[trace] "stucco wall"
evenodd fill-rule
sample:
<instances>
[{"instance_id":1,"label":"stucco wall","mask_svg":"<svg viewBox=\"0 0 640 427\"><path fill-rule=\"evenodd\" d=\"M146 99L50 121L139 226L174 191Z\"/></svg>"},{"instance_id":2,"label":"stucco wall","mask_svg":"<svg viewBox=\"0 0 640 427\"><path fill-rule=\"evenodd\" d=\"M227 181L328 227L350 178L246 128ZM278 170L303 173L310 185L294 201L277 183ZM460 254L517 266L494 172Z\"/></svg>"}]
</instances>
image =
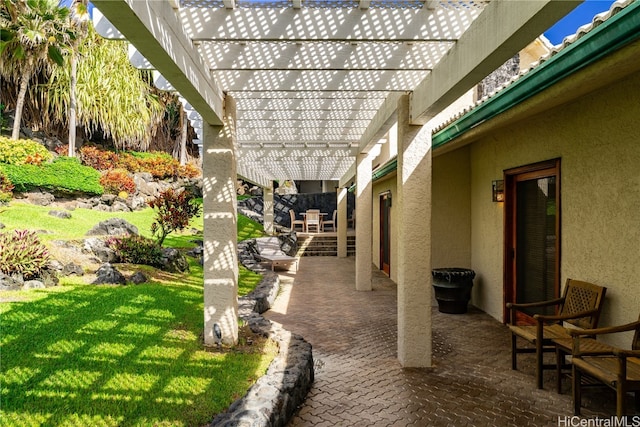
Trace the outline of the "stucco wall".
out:
<instances>
[{"instance_id":1,"label":"stucco wall","mask_svg":"<svg viewBox=\"0 0 640 427\"><path fill-rule=\"evenodd\" d=\"M503 205L491 201L491 181L502 177L503 170L557 157L561 159L561 284L569 277L584 280L609 287L600 326L624 323L638 319L640 308L640 126L637 119L640 115L640 74L636 73L623 81L592 93L575 102L554 109L494 132L471 146L471 232L472 268L478 272L481 285L475 289L473 302L494 317L502 321L503 267ZM620 339L628 343L629 337Z\"/></svg>"},{"instance_id":2,"label":"stucco wall","mask_svg":"<svg viewBox=\"0 0 640 427\"><path fill-rule=\"evenodd\" d=\"M444 268L448 267L471 268L471 212L470 203L471 179L469 146L461 149L433 158L432 193L432 254L432 268ZM479 288L475 279L473 293ZM433 305L437 304L433 295ZM475 305L474 298L472 294L472 303Z\"/></svg>"},{"instance_id":3,"label":"stucco wall","mask_svg":"<svg viewBox=\"0 0 640 427\"><path fill-rule=\"evenodd\" d=\"M391 236L390 259L390 278L397 283L397 271L398 261L397 238L394 238L398 232L395 213L397 209L397 203L395 203L397 194L396 174L395 172L373 183L373 202L372 249L372 262L380 269L380 200L379 195L387 191L391 191L392 201L392 205L390 211L390 232Z\"/></svg>"},{"instance_id":4,"label":"stucco wall","mask_svg":"<svg viewBox=\"0 0 640 427\"><path fill-rule=\"evenodd\" d=\"M469 148L467 147L434 158L433 165L433 177L432 242L433 246L432 259L432 268L454 267L471 268L471 225L470 188L471 178Z\"/></svg>"},{"instance_id":5,"label":"stucco wall","mask_svg":"<svg viewBox=\"0 0 640 427\"><path fill-rule=\"evenodd\" d=\"M471 177L469 148L465 148L434 158L433 169L433 201L432 224L432 238L434 250L432 256L432 264L434 268L445 267L471 267L471 214L470 181ZM396 174L394 173L382 179L373 183L373 223L372 227L373 263L380 269L379 251L380 243L379 229L380 225L379 208L379 194L390 190L393 198L397 196ZM397 222L395 213L397 209L397 203L393 203L391 209L391 279L397 282L397 267L398 263L397 252Z\"/></svg>"}]
</instances>

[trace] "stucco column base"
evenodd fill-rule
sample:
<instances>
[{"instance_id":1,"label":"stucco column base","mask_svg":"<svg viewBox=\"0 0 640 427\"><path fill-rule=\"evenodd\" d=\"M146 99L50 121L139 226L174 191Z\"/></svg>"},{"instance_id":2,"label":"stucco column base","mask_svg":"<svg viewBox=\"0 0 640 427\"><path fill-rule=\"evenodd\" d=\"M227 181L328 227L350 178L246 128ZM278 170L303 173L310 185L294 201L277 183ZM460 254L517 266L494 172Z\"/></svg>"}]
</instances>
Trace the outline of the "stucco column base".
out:
<instances>
[{"instance_id":1,"label":"stucco column base","mask_svg":"<svg viewBox=\"0 0 640 427\"><path fill-rule=\"evenodd\" d=\"M236 186L235 119L235 104L229 96L226 103L226 114L223 126L204 125L203 176L204 235L204 344L211 347L218 342L214 330L214 324L219 325L222 333L222 343L226 345L236 345L238 340L238 303L237 298L238 282Z\"/></svg>"},{"instance_id":2,"label":"stucco column base","mask_svg":"<svg viewBox=\"0 0 640 427\"><path fill-rule=\"evenodd\" d=\"M431 234L432 170L431 136L430 130L422 126L413 126L409 124L409 95L400 98L398 106L398 156L397 183L399 200L398 219L398 357L402 367L431 367L432 343L431 310L432 295L431 260Z\"/></svg>"}]
</instances>

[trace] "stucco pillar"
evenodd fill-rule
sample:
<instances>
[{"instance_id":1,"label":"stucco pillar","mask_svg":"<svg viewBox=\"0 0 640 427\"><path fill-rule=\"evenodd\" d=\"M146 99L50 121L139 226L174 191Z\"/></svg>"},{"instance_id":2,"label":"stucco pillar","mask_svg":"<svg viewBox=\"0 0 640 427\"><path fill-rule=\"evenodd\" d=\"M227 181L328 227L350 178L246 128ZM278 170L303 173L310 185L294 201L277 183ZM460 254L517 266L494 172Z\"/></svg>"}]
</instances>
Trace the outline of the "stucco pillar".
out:
<instances>
[{"instance_id":1,"label":"stucco pillar","mask_svg":"<svg viewBox=\"0 0 640 427\"><path fill-rule=\"evenodd\" d=\"M222 334L222 343L229 345L237 344L238 335L238 303L237 299L238 281L237 232L236 192L235 111L235 103L231 97L226 96L224 126L203 125L203 194L204 216L204 343L209 346L215 344L214 324L219 324Z\"/></svg>"},{"instance_id":2,"label":"stucco pillar","mask_svg":"<svg viewBox=\"0 0 640 427\"><path fill-rule=\"evenodd\" d=\"M265 187L263 190L263 213L264 231L269 235L274 235L274 193L272 187Z\"/></svg>"},{"instance_id":3,"label":"stucco pillar","mask_svg":"<svg viewBox=\"0 0 640 427\"><path fill-rule=\"evenodd\" d=\"M423 126L414 126L409 124L409 96L405 95L400 98L398 105L398 154L397 183L399 204L398 218L398 357L402 367L431 367L432 340L431 311L432 280L431 275L431 240L432 170L431 135L430 130Z\"/></svg>"},{"instance_id":4,"label":"stucco pillar","mask_svg":"<svg viewBox=\"0 0 640 427\"><path fill-rule=\"evenodd\" d=\"M356 237L356 289L363 291L370 291L372 287L372 198L372 161L368 153L361 153L356 156Z\"/></svg>"},{"instance_id":5,"label":"stucco pillar","mask_svg":"<svg viewBox=\"0 0 640 427\"><path fill-rule=\"evenodd\" d=\"M347 195L348 191L347 188L337 187L337 219L337 256L341 258L347 257Z\"/></svg>"}]
</instances>

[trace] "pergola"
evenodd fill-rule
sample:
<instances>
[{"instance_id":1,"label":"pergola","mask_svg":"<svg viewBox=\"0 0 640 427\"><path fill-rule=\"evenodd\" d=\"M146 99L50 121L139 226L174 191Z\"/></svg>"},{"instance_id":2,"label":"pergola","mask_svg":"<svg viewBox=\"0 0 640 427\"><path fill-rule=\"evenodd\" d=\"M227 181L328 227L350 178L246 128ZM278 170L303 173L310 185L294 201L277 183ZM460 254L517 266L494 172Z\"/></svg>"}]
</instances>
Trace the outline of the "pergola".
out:
<instances>
[{"instance_id":1,"label":"pergola","mask_svg":"<svg viewBox=\"0 0 640 427\"><path fill-rule=\"evenodd\" d=\"M402 223L409 227L429 217L430 192L430 120L578 5L582 1L532 0L189 0L93 0L100 13L93 21L102 36L127 39L133 47L130 54L133 65L157 70L156 85L180 93L202 142L205 180L205 292L205 342L211 342L213 323L222 325L225 339L232 342L237 336L234 284L237 280L234 230L236 174L265 187L265 204L270 200L273 180L338 180L342 187L356 176L358 227L357 231L356 288L371 289L371 160L367 154L397 126L399 187L425 193L414 201L401 197ZM412 256L416 242L430 239L428 226L426 230L400 231L402 242L398 251L406 253L406 264L399 267L399 357L404 366L430 366L430 320L415 314L430 297L420 285L430 273L430 262L413 265ZM414 218L415 207L421 207L421 218Z\"/></svg>"}]
</instances>

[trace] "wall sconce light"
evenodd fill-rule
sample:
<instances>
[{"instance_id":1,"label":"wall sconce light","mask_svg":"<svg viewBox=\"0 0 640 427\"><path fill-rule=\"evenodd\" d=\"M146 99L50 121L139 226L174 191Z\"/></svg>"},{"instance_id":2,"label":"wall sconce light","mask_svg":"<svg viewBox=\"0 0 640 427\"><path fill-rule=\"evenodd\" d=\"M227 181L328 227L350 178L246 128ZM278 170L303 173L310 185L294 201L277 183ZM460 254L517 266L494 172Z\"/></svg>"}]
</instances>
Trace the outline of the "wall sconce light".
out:
<instances>
[{"instance_id":1,"label":"wall sconce light","mask_svg":"<svg viewBox=\"0 0 640 427\"><path fill-rule=\"evenodd\" d=\"M504 202L504 181L502 180L495 180L493 181L492 182L492 198L493 202Z\"/></svg>"}]
</instances>

